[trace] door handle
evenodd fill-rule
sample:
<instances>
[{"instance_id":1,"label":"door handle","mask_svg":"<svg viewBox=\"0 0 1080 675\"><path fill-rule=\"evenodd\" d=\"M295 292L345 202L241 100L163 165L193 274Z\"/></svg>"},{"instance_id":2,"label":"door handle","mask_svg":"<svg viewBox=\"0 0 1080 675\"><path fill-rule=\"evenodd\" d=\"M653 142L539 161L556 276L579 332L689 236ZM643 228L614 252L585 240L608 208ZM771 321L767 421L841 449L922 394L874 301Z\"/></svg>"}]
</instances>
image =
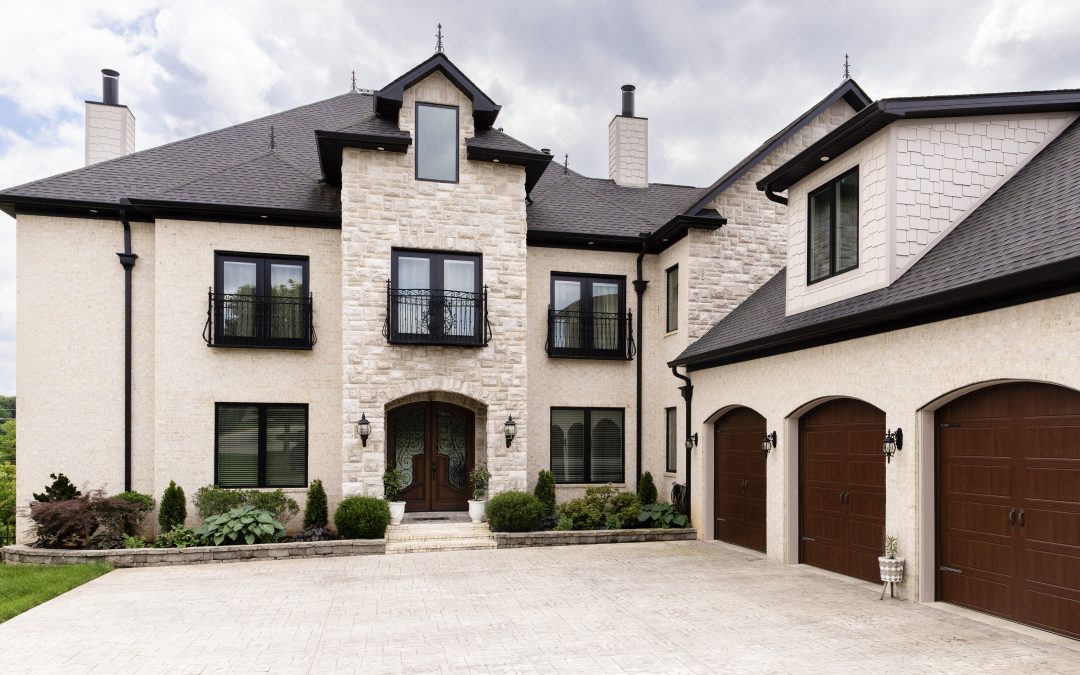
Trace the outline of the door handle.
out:
<instances>
[{"instance_id":1,"label":"door handle","mask_svg":"<svg viewBox=\"0 0 1080 675\"><path fill-rule=\"evenodd\" d=\"M431 465L431 476L432 480L438 479L437 478L437 462L432 462Z\"/></svg>"},{"instance_id":2,"label":"door handle","mask_svg":"<svg viewBox=\"0 0 1080 675\"><path fill-rule=\"evenodd\" d=\"M1023 528L1025 525L1025 511L1023 507L1020 509L1019 518L1020 526Z\"/></svg>"},{"instance_id":3,"label":"door handle","mask_svg":"<svg viewBox=\"0 0 1080 675\"><path fill-rule=\"evenodd\" d=\"M842 490L839 496L839 500L840 504L843 504L844 502L844 494L845 494Z\"/></svg>"},{"instance_id":4,"label":"door handle","mask_svg":"<svg viewBox=\"0 0 1080 675\"><path fill-rule=\"evenodd\" d=\"M1010 526L1014 526L1016 521L1016 511L1015 507L1011 508L1008 516L1009 520Z\"/></svg>"}]
</instances>

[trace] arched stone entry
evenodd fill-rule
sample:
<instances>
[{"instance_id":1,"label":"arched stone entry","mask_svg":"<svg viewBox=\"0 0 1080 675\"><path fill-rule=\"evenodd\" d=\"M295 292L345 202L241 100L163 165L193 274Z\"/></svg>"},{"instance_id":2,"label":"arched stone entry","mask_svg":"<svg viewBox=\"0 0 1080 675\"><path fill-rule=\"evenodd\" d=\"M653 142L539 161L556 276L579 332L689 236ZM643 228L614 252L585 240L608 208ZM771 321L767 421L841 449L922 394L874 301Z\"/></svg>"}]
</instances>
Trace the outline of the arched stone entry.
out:
<instances>
[{"instance_id":1,"label":"arched stone entry","mask_svg":"<svg viewBox=\"0 0 1080 675\"><path fill-rule=\"evenodd\" d=\"M766 456L761 449L761 441L766 432L766 419L757 412L747 407L737 407L723 414L714 424L714 535L716 539L762 552L766 551Z\"/></svg>"}]
</instances>

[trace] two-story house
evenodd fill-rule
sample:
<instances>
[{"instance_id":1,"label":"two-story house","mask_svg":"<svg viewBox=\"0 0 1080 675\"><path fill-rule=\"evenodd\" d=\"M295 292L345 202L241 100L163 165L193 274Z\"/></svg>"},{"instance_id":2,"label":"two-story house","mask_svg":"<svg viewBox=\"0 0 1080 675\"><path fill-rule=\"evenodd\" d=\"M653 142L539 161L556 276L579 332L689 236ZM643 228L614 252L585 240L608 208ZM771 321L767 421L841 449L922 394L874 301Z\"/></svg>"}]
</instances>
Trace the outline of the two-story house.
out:
<instances>
[{"instance_id":1,"label":"two-story house","mask_svg":"<svg viewBox=\"0 0 1080 675\"><path fill-rule=\"evenodd\" d=\"M875 581L883 536L897 536L908 567L907 597L952 603L1076 637L1080 632L1080 278L1080 90L892 99L877 101L756 183L769 199L786 204L786 265L671 364L686 367L695 387L692 427L704 440L694 462L705 488L694 495L694 514L705 535L757 548L772 557Z\"/></svg>"}]
</instances>

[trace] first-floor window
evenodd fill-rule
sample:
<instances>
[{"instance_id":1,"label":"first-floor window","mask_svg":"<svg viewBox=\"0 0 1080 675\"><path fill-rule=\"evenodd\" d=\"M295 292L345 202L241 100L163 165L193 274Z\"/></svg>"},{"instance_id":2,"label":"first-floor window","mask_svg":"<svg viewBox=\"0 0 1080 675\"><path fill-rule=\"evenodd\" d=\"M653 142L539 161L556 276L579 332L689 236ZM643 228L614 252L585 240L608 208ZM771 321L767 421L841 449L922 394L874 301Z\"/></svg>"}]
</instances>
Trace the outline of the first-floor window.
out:
<instances>
[{"instance_id":1,"label":"first-floor window","mask_svg":"<svg viewBox=\"0 0 1080 675\"><path fill-rule=\"evenodd\" d=\"M215 485L228 488L279 488L307 486L308 435L308 406L304 404L274 404L218 403L216 407Z\"/></svg>"},{"instance_id":2,"label":"first-floor window","mask_svg":"<svg viewBox=\"0 0 1080 675\"><path fill-rule=\"evenodd\" d=\"M551 408L550 449L551 471L556 483L621 483L624 479L624 410L612 408Z\"/></svg>"},{"instance_id":3,"label":"first-floor window","mask_svg":"<svg viewBox=\"0 0 1080 675\"><path fill-rule=\"evenodd\" d=\"M673 473L677 471L677 408L671 407L665 409L666 427L666 471Z\"/></svg>"}]
</instances>

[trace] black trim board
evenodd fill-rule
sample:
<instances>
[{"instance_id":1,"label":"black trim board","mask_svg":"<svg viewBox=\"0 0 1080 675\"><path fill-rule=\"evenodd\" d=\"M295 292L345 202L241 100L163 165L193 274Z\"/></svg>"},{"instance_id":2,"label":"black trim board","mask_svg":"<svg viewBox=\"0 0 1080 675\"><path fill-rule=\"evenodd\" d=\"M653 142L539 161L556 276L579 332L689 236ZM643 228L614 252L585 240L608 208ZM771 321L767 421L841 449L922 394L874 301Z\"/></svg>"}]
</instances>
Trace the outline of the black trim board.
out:
<instances>
[{"instance_id":1,"label":"black trim board","mask_svg":"<svg viewBox=\"0 0 1080 675\"><path fill-rule=\"evenodd\" d=\"M412 143L412 137L404 131L399 135L365 134L335 131L315 130L316 141L320 165L325 183L341 188L341 170L343 150L348 147L405 154Z\"/></svg>"},{"instance_id":2,"label":"black trim board","mask_svg":"<svg viewBox=\"0 0 1080 675\"><path fill-rule=\"evenodd\" d=\"M492 127L501 108L481 90L443 53L438 52L375 92L373 105L377 116L396 118L403 103L404 91L435 72L440 72L472 101L474 120L477 130Z\"/></svg>"}]
</instances>

